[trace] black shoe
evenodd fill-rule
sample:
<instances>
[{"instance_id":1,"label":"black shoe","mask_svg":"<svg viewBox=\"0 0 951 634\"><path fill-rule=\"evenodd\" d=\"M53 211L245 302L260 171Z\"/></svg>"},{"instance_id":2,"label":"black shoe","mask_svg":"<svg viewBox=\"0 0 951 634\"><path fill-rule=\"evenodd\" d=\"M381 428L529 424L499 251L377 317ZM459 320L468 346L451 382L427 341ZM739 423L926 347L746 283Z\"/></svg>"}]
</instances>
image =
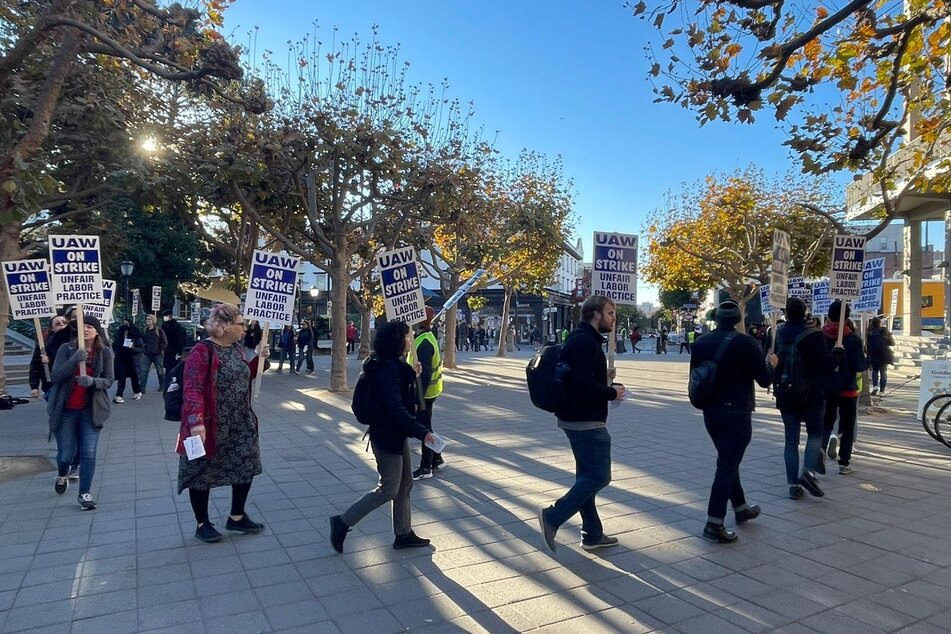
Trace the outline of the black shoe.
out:
<instances>
[{"instance_id":1,"label":"black shoe","mask_svg":"<svg viewBox=\"0 0 951 634\"><path fill-rule=\"evenodd\" d=\"M815 468L816 472L822 475L826 475L825 456L825 452L820 449L817 461Z\"/></svg>"},{"instance_id":2,"label":"black shoe","mask_svg":"<svg viewBox=\"0 0 951 634\"><path fill-rule=\"evenodd\" d=\"M85 492L87 493L82 493L78 496L77 500L82 510L86 511L89 510L93 510L97 507L96 503L94 499L89 492Z\"/></svg>"},{"instance_id":3,"label":"black shoe","mask_svg":"<svg viewBox=\"0 0 951 634\"><path fill-rule=\"evenodd\" d=\"M265 525L251 521L247 514L244 514L240 520L232 520L230 515L226 523L226 530L246 533L258 533L262 531Z\"/></svg>"},{"instance_id":4,"label":"black shoe","mask_svg":"<svg viewBox=\"0 0 951 634\"><path fill-rule=\"evenodd\" d=\"M743 523L757 518L761 512L761 508L757 505L752 505L740 511L735 511L735 520L737 524Z\"/></svg>"},{"instance_id":5,"label":"black shoe","mask_svg":"<svg viewBox=\"0 0 951 634\"><path fill-rule=\"evenodd\" d=\"M814 475L808 471L804 471L800 477L799 482L805 490L815 497L824 497L824 492L820 487Z\"/></svg>"},{"instance_id":6,"label":"black shoe","mask_svg":"<svg viewBox=\"0 0 951 634\"><path fill-rule=\"evenodd\" d=\"M433 477L432 471L433 470L421 467L413 472L412 477L414 481L420 481L418 480L428 479Z\"/></svg>"},{"instance_id":7,"label":"black shoe","mask_svg":"<svg viewBox=\"0 0 951 634\"><path fill-rule=\"evenodd\" d=\"M74 466L70 466L67 476L67 479L71 481L78 481L79 477L79 469L78 464Z\"/></svg>"},{"instance_id":8,"label":"black shoe","mask_svg":"<svg viewBox=\"0 0 951 634\"><path fill-rule=\"evenodd\" d=\"M708 521L703 530L702 537L711 542L724 544L733 542L737 540L737 536L735 532L729 531L721 524L715 524Z\"/></svg>"},{"instance_id":9,"label":"black shoe","mask_svg":"<svg viewBox=\"0 0 951 634\"><path fill-rule=\"evenodd\" d=\"M68 486L68 480L66 476L58 477L54 480L54 491L58 494L63 494L67 490Z\"/></svg>"},{"instance_id":10,"label":"black shoe","mask_svg":"<svg viewBox=\"0 0 951 634\"><path fill-rule=\"evenodd\" d=\"M222 539L222 535L216 530L211 522L207 522L196 528L195 537L202 541L208 543L214 543L219 541Z\"/></svg>"},{"instance_id":11,"label":"black shoe","mask_svg":"<svg viewBox=\"0 0 951 634\"><path fill-rule=\"evenodd\" d=\"M546 509L540 508L538 512L538 519L544 543L549 551L553 553L557 550L557 544L555 540L557 529L550 525L545 518Z\"/></svg>"},{"instance_id":12,"label":"black shoe","mask_svg":"<svg viewBox=\"0 0 951 634\"><path fill-rule=\"evenodd\" d=\"M789 498L795 500L801 499L803 497L804 493L802 486L798 485L789 485Z\"/></svg>"},{"instance_id":13,"label":"black shoe","mask_svg":"<svg viewBox=\"0 0 951 634\"><path fill-rule=\"evenodd\" d=\"M404 535L396 536L393 545L393 549L400 549L424 547L430 546L430 540L418 536L412 531Z\"/></svg>"},{"instance_id":14,"label":"black shoe","mask_svg":"<svg viewBox=\"0 0 951 634\"><path fill-rule=\"evenodd\" d=\"M445 460L439 454L434 457L433 463L432 470L437 471L445 465Z\"/></svg>"},{"instance_id":15,"label":"black shoe","mask_svg":"<svg viewBox=\"0 0 951 634\"><path fill-rule=\"evenodd\" d=\"M582 548L587 551L591 551L617 545L619 542L618 538L611 536L603 535L598 541L589 542L582 540L581 545Z\"/></svg>"},{"instance_id":16,"label":"black shoe","mask_svg":"<svg viewBox=\"0 0 951 634\"><path fill-rule=\"evenodd\" d=\"M336 515L331 517L330 518L330 539L332 547L338 553L343 553L343 545L346 535L350 531L350 527L344 523L340 515Z\"/></svg>"}]
</instances>

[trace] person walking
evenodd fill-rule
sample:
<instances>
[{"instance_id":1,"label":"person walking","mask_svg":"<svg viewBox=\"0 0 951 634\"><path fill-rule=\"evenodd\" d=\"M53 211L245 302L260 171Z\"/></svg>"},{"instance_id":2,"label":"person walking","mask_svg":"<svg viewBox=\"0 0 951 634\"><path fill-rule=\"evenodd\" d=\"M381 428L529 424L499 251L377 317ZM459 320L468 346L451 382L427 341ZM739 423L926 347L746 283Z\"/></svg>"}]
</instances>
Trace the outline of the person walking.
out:
<instances>
[{"instance_id":1,"label":"person walking","mask_svg":"<svg viewBox=\"0 0 951 634\"><path fill-rule=\"evenodd\" d=\"M754 337L737 331L735 327L741 320L740 308L734 301L724 301L715 311L716 329L696 340L690 360L691 371L701 364L714 359L720 350L711 404L702 410L705 427L717 451L716 470L708 505L706 522L702 534L703 538L716 543L728 543L737 540L736 533L725 528L724 523L728 500L732 505L737 524L754 519L760 514L760 506L748 504L740 481L739 468L752 434L751 420L755 405L753 381L766 388L772 379L771 368L776 365L777 357L771 354L765 362L759 344Z\"/></svg>"},{"instance_id":2,"label":"person walking","mask_svg":"<svg viewBox=\"0 0 951 634\"><path fill-rule=\"evenodd\" d=\"M842 313L842 301L836 300L830 304L828 311L828 320L822 330L827 347L831 353L830 365L832 369L825 384L826 388L826 404L822 446L831 460L838 460L840 475L848 475L854 471L850 464L856 431L857 419L857 408L859 392L857 381L857 375L865 370L867 366L861 340L847 322L844 326L842 346L837 344L840 317ZM844 319L849 320L850 308L847 302L844 311ZM833 434L838 419L839 437Z\"/></svg>"},{"instance_id":3,"label":"person walking","mask_svg":"<svg viewBox=\"0 0 951 634\"><path fill-rule=\"evenodd\" d=\"M425 309L426 320L419 324L419 332L414 341L415 357L421 366L420 385L426 406L418 409L418 418L428 431L433 432L432 415L434 402L443 390L441 355L435 338L431 331L431 323L435 313L428 305ZM421 450L421 458L420 467L413 472L413 480L429 479L444 463L443 456L423 444Z\"/></svg>"},{"instance_id":4,"label":"person walking","mask_svg":"<svg viewBox=\"0 0 951 634\"><path fill-rule=\"evenodd\" d=\"M161 326L166 338L166 347L163 355L164 375L167 377L171 375L171 371L177 364L184 353L186 342L186 333L184 328L172 315L170 309L163 312L163 322Z\"/></svg>"},{"instance_id":5,"label":"person walking","mask_svg":"<svg viewBox=\"0 0 951 634\"><path fill-rule=\"evenodd\" d=\"M124 403L123 396L127 379L131 380L134 401L142 398L142 391L139 381L139 373L138 368L143 347L142 336L139 330L126 317L118 330L115 341L113 342L115 363L115 376L118 386L113 403Z\"/></svg>"},{"instance_id":6,"label":"person walking","mask_svg":"<svg viewBox=\"0 0 951 634\"><path fill-rule=\"evenodd\" d=\"M868 361L871 366L871 375L872 385L871 394L883 397L887 382L887 366L894 363L894 354L892 348L895 344L894 338L887 328L883 326L880 318L875 317L870 322L867 338Z\"/></svg>"},{"instance_id":7,"label":"person walking","mask_svg":"<svg viewBox=\"0 0 951 634\"><path fill-rule=\"evenodd\" d=\"M50 329L43 333L38 333L43 337L46 354L41 354L40 347L35 346L30 362L28 379L32 398L36 399L40 397L40 390L45 398L51 388L51 384L47 377L47 372L51 372L56 352L60 344L57 345L55 350L51 348L51 344L56 334L67 329L68 324L65 316L57 315L51 319Z\"/></svg>"},{"instance_id":8,"label":"person walking","mask_svg":"<svg viewBox=\"0 0 951 634\"><path fill-rule=\"evenodd\" d=\"M398 549L429 546L430 540L418 537L412 529L410 493L413 487L412 464L408 438L413 437L432 444L433 435L415 415L418 405L416 377L421 371L421 364L417 363L415 369L406 363L405 356L414 344L409 327L401 321L389 321L377 330L373 345L373 353L362 363L365 380L372 381L373 392L377 397L377 406L368 432L379 475L378 485L360 498L341 514L330 517L330 541L334 550L341 554L347 533L369 513L387 503L392 502L394 537L393 548Z\"/></svg>"},{"instance_id":9,"label":"person walking","mask_svg":"<svg viewBox=\"0 0 951 634\"><path fill-rule=\"evenodd\" d=\"M614 378L608 370L606 358L602 348L606 333L612 332L616 319L616 307L613 301L603 296L593 295L584 300L581 310L581 322L568 337L562 352L562 359L569 367L564 405L556 412L557 424L566 433L575 461L575 481L567 493L549 507L539 508L538 519L545 546L553 553L556 548L555 536L560 526L577 513L582 516L581 545L586 551L617 545L618 539L605 534L596 504L596 495L611 482L611 437L607 429L608 401L622 401L626 393L623 385L609 383Z\"/></svg>"},{"instance_id":10,"label":"person walking","mask_svg":"<svg viewBox=\"0 0 951 634\"><path fill-rule=\"evenodd\" d=\"M349 321L346 329L347 351L347 355L355 351L355 346L357 338L357 329L353 321Z\"/></svg>"},{"instance_id":11,"label":"person walking","mask_svg":"<svg viewBox=\"0 0 951 634\"><path fill-rule=\"evenodd\" d=\"M248 324L243 341L246 356L249 360L258 354L258 349L263 337L263 331L259 323L255 320L251 320Z\"/></svg>"},{"instance_id":12,"label":"person walking","mask_svg":"<svg viewBox=\"0 0 951 634\"><path fill-rule=\"evenodd\" d=\"M311 326L310 321L304 320L301 325L297 338L298 350L298 359L294 374L298 374L302 365L306 360L307 374L314 374L313 348L315 341L315 333Z\"/></svg>"},{"instance_id":13,"label":"person walking","mask_svg":"<svg viewBox=\"0 0 951 634\"><path fill-rule=\"evenodd\" d=\"M187 488L196 523L195 538L207 543L218 542L223 537L210 520L208 506L211 488L231 485L232 492L231 511L225 525L226 530L244 533L259 533L265 526L252 520L245 511L246 502L254 477L262 473L259 443L258 420L252 409L251 386L257 374L258 358L247 359L242 344L245 334L246 323L236 305L220 304L213 308L205 324L209 337L194 347L186 358L183 376L182 417L176 451L180 454L177 485L178 495ZM205 449L204 456L189 461L184 448L184 440L191 436L200 437ZM264 345L260 354L267 360L270 349Z\"/></svg>"},{"instance_id":14,"label":"person walking","mask_svg":"<svg viewBox=\"0 0 951 634\"><path fill-rule=\"evenodd\" d=\"M167 347L167 339L163 329L157 326L155 316L150 314L146 316L146 327L142 336L143 342L143 361L141 365L140 383L143 393L146 389L151 368L154 364L158 383L158 391L162 391L165 384L164 359L164 353Z\"/></svg>"},{"instance_id":15,"label":"person walking","mask_svg":"<svg viewBox=\"0 0 951 634\"><path fill-rule=\"evenodd\" d=\"M820 331L806 325L806 304L799 297L788 297L785 310L786 322L777 331L775 348L778 361L774 375L773 388L777 407L780 411L785 431L784 459L790 499L801 499L804 489L814 496L821 497L825 495L812 471L825 472L821 451L825 402L824 383L829 371L829 354ZM801 472L799 462L799 444L802 424L805 424L807 436Z\"/></svg>"},{"instance_id":16,"label":"person walking","mask_svg":"<svg viewBox=\"0 0 951 634\"><path fill-rule=\"evenodd\" d=\"M634 325L629 336L632 348L632 353L640 353L641 351L637 345L641 340L642 336L639 330L639 326Z\"/></svg>"},{"instance_id":17,"label":"person walking","mask_svg":"<svg viewBox=\"0 0 951 634\"><path fill-rule=\"evenodd\" d=\"M68 487L70 468L78 452L80 465L78 502L82 510L93 510L98 505L90 492L96 465L96 457L99 433L112 411L107 392L114 382L114 364L113 353L105 343L105 338L98 318L85 315L83 328L84 346L79 348L78 337L59 347L54 360L47 408L50 435L55 437L57 445L57 476L54 482L54 492L64 494ZM85 364L85 375L80 374L79 364Z\"/></svg>"},{"instance_id":18,"label":"person walking","mask_svg":"<svg viewBox=\"0 0 951 634\"><path fill-rule=\"evenodd\" d=\"M284 325L280 334L281 354L279 364L276 372L280 375L283 371L283 367L285 359L289 359L289 372L295 374L300 374L295 366L296 354L296 335L291 325Z\"/></svg>"}]
</instances>

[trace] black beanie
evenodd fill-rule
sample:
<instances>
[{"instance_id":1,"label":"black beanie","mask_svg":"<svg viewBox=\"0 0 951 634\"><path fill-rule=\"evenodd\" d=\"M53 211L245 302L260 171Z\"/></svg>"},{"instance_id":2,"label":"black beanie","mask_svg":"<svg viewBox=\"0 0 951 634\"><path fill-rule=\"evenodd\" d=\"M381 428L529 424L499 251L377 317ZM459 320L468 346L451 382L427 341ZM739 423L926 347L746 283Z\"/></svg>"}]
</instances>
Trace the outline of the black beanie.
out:
<instances>
[{"instance_id":1,"label":"black beanie","mask_svg":"<svg viewBox=\"0 0 951 634\"><path fill-rule=\"evenodd\" d=\"M839 300L834 300L829 306L827 315L830 320L837 323L840 319L842 302ZM848 320L851 312L849 303L845 303L845 319Z\"/></svg>"},{"instance_id":2,"label":"black beanie","mask_svg":"<svg viewBox=\"0 0 951 634\"><path fill-rule=\"evenodd\" d=\"M737 303L731 300L728 300L721 303L715 311L715 320L718 326L725 327L732 327L741 321L741 315L739 307Z\"/></svg>"}]
</instances>

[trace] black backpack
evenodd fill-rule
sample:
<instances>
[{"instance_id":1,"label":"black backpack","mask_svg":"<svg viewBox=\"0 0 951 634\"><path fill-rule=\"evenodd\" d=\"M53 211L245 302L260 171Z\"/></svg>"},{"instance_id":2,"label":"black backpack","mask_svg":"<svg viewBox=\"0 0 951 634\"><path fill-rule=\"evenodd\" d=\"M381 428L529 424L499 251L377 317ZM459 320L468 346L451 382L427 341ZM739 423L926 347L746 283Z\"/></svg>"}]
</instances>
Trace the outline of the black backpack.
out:
<instances>
[{"instance_id":1,"label":"black backpack","mask_svg":"<svg viewBox=\"0 0 951 634\"><path fill-rule=\"evenodd\" d=\"M798 349L799 343L807 336L818 331L807 329L801 333L790 343L784 343L782 349L777 352L780 360L774 374L773 392L777 400L800 400L806 398L809 392L809 386L804 365Z\"/></svg>"},{"instance_id":2,"label":"black backpack","mask_svg":"<svg viewBox=\"0 0 951 634\"><path fill-rule=\"evenodd\" d=\"M526 368L526 376L529 394L533 405L545 411L555 413L563 408L566 402L566 380L569 367L563 358L564 344L554 344L544 346L535 354Z\"/></svg>"},{"instance_id":3,"label":"black backpack","mask_svg":"<svg viewBox=\"0 0 951 634\"><path fill-rule=\"evenodd\" d=\"M374 394L373 376L368 374L364 368L360 373L353 391L351 409L355 416L358 422L364 425L370 425L374 420L377 409L377 400Z\"/></svg>"},{"instance_id":4,"label":"black backpack","mask_svg":"<svg viewBox=\"0 0 951 634\"><path fill-rule=\"evenodd\" d=\"M185 362L185 357L183 357L169 372L166 376L166 384L163 390L163 396L165 408L165 412L164 419L168 421L181 422L183 399L183 377ZM212 344L202 341L195 345L205 345L209 350L209 354L214 354ZM208 370L209 383L212 369L211 363L209 363Z\"/></svg>"},{"instance_id":5,"label":"black backpack","mask_svg":"<svg viewBox=\"0 0 951 634\"><path fill-rule=\"evenodd\" d=\"M688 386L688 394L691 405L698 409L705 409L713 404L716 393L716 377L718 364L726 348L738 333L732 332L723 339L717 349L713 359L707 360L699 364L690 371Z\"/></svg>"}]
</instances>

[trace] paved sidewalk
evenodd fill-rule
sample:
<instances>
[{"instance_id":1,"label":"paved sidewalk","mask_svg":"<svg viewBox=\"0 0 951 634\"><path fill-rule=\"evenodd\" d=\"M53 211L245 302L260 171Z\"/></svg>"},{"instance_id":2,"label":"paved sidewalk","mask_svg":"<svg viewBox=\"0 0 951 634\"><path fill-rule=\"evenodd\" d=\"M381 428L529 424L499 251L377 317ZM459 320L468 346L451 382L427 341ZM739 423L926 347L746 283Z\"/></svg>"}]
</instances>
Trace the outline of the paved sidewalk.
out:
<instances>
[{"instance_id":1,"label":"paved sidewalk","mask_svg":"<svg viewBox=\"0 0 951 634\"><path fill-rule=\"evenodd\" d=\"M393 551L389 512L371 513L347 538L344 556L329 548L327 519L376 483L375 468L349 411L349 397L326 392L329 359L319 357L317 376L267 375L256 409L260 417L264 474L255 480L247 511L268 528L258 536L227 535L218 545L197 542L187 495L175 495L177 457L171 453L178 426L162 421L159 393L117 406L102 435L93 492L101 506L93 512L80 512L73 487L62 497L52 491L53 472L0 483L0 632L371 632L649 632L945 632L951 630L951 538L951 481L947 469L951 452L927 437L911 414L862 416L853 476L823 476L825 499L786 500L782 425L764 395L754 419L754 437L741 471L749 499L763 506L762 518L740 528L738 544L718 546L699 539L715 458L698 413L685 404L686 356L622 355L618 375L635 397L612 412L613 482L599 499L606 530L620 538L620 546L594 554L580 550L577 517L562 528L555 556L540 551L535 512L562 494L572 480L573 463L566 439L549 415L532 408L523 387L527 351L515 358L501 361L488 354L463 353L459 370L447 372L446 394L435 403L434 427L449 440L446 470L436 478L416 483L412 494L415 530L433 541L436 551ZM0 455L51 455L42 403L0 413ZM223 527L231 493L220 489L212 494L212 521ZM360 365L350 363L352 381Z\"/></svg>"}]
</instances>

